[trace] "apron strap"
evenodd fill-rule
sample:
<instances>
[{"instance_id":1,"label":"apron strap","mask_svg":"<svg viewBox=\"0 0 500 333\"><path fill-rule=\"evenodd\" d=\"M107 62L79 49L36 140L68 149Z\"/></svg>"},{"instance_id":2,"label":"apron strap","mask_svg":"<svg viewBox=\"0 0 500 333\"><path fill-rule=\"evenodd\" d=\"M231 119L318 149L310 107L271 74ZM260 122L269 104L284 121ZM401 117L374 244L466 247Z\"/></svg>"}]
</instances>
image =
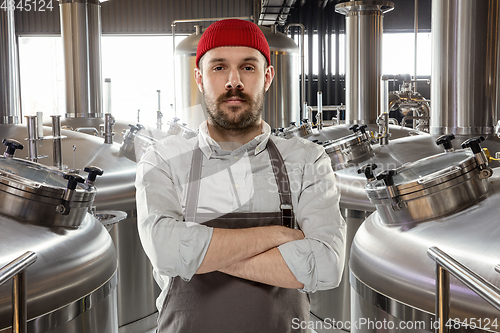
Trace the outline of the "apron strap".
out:
<instances>
[{"instance_id":1,"label":"apron strap","mask_svg":"<svg viewBox=\"0 0 500 333\"><path fill-rule=\"evenodd\" d=\"M199 195L201 182L202 166L203 157L202 152L197 141L194 148L193 153L187 191L187 199L185 213L185 221L195 222L198 204Z\"/></svg>"},{"instance_id":2,"label":"apron strap","mask_svg":"<svg viewBox=\"0 0 500 333\"><path fill-rule=\"evenodd\" d=\"M267 147L271 162L273 171L278 188L280 199L280 208L282 212L282 218L283 226L291 228L296 228L295 223L293 211L292 200L289 178L286 169L285 163L280 153L270 136L267 143Z\"/></svg>"},{"instance_id":3,"label":"apron strap","mask_svg":"<svg viewBox=\"0 0 500 333\"><path fill-rule=\"evenodd\" d=\"M280 208L282 215L282 225L291 228L296 228L293 211L291 191L289 179L286 171L286 167L282 157L274 142L269 138L266 146L269 154L273 172L278 189L280 201ZM185 213L185 221L196 221L196 218L201 180L203 156L202 152L197 141L194 147L187 191L187 199Z\"/></svg>"}]
</instances>

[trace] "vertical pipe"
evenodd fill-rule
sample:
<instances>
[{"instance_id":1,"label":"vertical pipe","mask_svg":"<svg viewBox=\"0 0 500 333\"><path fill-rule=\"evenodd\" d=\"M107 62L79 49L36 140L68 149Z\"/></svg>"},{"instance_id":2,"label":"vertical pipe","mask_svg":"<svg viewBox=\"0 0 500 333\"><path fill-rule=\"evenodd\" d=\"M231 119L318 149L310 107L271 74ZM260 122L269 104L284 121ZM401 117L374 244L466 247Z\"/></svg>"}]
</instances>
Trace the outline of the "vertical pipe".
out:
<instances>
[{"instance_id":1,"label":"vertical pipe","mask_svg":"<svg viewBox=\"0 0 500 333\"><path fill-rule=\"evenodd\" d=\"M27 303L26 280L26 275L25 270L23 270L13 277L13 296L12 294L13 302L13 332L18 333L27 333Z\"/></svg>"},{"instance_id":2,"label":"vertical pipe","mask_svg":"<svg viewBox=\"0 0 500 333\"><path fill-rule=\"evenodd\" d=\"M335 33L335 97L334 104L339 106L340 102L341 93L340 78L340 25L341 21L339 15L334 15ZM338 113L337 117L340 121L340 116Z\"/></svg>"},{"instance_id":3,"label":"vertical pipe","mask_svg":"<svg viewBox=\"0 0 500 333\"><path fill-rule=\"evenodd\" d=\"M326 66L328 70L327 75L327 83L326 90L327 92L326 97L326 101L327 105L332 105L332 56L333 58L332 49L332 28L333 22L329 19L326 20L327 27L326 32L327 30L327 45L326 56L327 66ZM327 18L333 17L332 13L330 13L333 6L329 6Z\"/></svg>"},{"instance_id":4,"label":"vertical pipe","mask_svg":"<svg viewBox=\"0 0 500 333\"><path fill-rule=\"evenodd\" d=\"M88 117L97 118L102 118L103 114L102 110L103 104L102 66L101 45L101 6L99 0L88 0L87 6L88 28L88 41L89 63L89 112Z\"/></svg>"},{"instance_id":5,"label":"vertical pipe","mask_svg":"<svg viewBox=\"0 0 500 333\"><path fill-rule=\"evenodd\" d=\"M105 82L104 87L105 85L104 94L104 113L112 113L112 109L111 105L112 101L111 94L111 79L109 78L105 78Z\"/></svg>"},{"instance_id":6,"label":"vertical pipe","mask_svg":"<svg viewBox=\"0 0 500 333\"><path fill-rule=\"evenodd\" d=\"M105 113L104 137L105 141L103 142L106 144L112 144L113 142L113 138L114 134L113 129L113 125L115 124L115 120L113 116L109 113L107 113L106 115Z\"/></svg>"},{"instance_id":7,"label":"vertical pipe","mask_svg":"<svg viewBox=\"0 0 500 333\"><path fill-rule=\"evenodd\" d=\"M312 62L313 56L313 42L314 30L312 22L313 23L314 19L310 19L312 20L308 20L307 30L308 40L308 68L307 91L307 101L312 101L313 99L313 60ZM310 3L309 5L308 12L312 12Z\"/></svg>"},{"instance_id":8,"label":"vertical pipe","mask_svg":"<svg viewBox=\"0 0 500 333\"><path fill-rule=\"evenodd\" d=\"M414 16L414 81L413 92L416 93L417 91L417 47L418 43L417 39L418 33L418 0L413 0L415 1Z\"/></svg>"},{"instance_id":9,"label":"vertical pipe","mask_svg":"<svg viewBox=\"0 0 500 333\"><path fill-rule=\"evenodd\" d=\"M321 90L320 92L319 90L317 93L317 116L316 114L317 122L317 126L318 130L321 130L323 126L323 122L322 105L322 99L323 99Z\"/></svg>"},{"instance_id":10,"label":"vertical pipe","mask_svg":"<svg viewBox=\"0 0 500 333\"><path fill-rule=\"evenodd\" d=\"M26 115L27 123L27 130L28 152L29 161L38 162L38 150L37 123L37 116L32 115L28 115L27 117Z\"/></svg>"},{"instance_id":11,"label":"vertical pipe","mask_svg":"<svg viewBox=\"0 0 500 333\"><path fill-rule=\"evenodd\" d=\"M438 264L436 264L436 319L438 326L436 329L436 333L446 333L449 331L445 325L449 317L450 297L450 288L449 273L443 268Z\"/></svg>"},{"instance_id":12,"label":"vertical pipe","mask_svg":"<svg viewBox=\"0 0 500 333\"><path fill-rule=\"evenodd\" d=\"M475 1L447 0L434 0L432 4L432 57L433 61L432 72L431 98L432 102L430 125L430 133L436 135L448 133L471 136L480 135L486 135L494 131L495 119L498 109L498 81L494 78L498 77L499 45L498 39L499 21L500 16L498 2L494 0Z\"/></svg>"},{"instance_id":13,"label":"vertical pipe","mask_svg":"<svg viewBox=\"0 0 500 333\"><path fill-rule=\"evenodd\" d=\"M21 108L20 101L19 68L18 61L18 54L15 31L14 16L14 10L0 10L0 117L0 124L20 124L20 118Z\"/></svg>"},{"instance_id":14,"label":"vertical pipe","mask_svg":"<svg viewBox=\"0 0 500 333\"><path fill-rule=\"evenodd\" d=\"M317 10L317 30L318 46L317 50L318 72L318 80L317 91L323 91L324 79L324 63L323 59L324 45L324 33L323 18L321 4L319 4Z\"/></svg>"},{"instance_id":15,"label":"vertical pipe","mask_svg":"<svg viewBox=\"0 0 500 333\"><path fill-rule=\"evenodd\" d=\"M39 138L43 138L44 135L43 130L43 112L38 111L37 113L36 111L37 121L37 137Z\"/></svg>"},{"instance_id":16,"label":"vertical pipe","mask_svg":"<svg viewBox=\"0 0 500 333\"><path fill-rule=\"evenodd\" d=\"M394 3L387 1L353 1L336 4L336 11L346 16L346 124L374 124L379 114L380 102L380 86L379 82L382 71L382 61L381 57L383 26L383 14L393 9Z\"/></svg>"},{"instance_id":17,"label":"vertical pipe","mask_svg":"<svg viewBox=\"0 0 500 333\"><path fill-rule=\"evenodd\" d=\"M379 141L380 145L387 145L389 142L389 132L388 134L389 128L388 124L389 116L389 93L388 76L384 75L381 78L381 107L380 105L381 112L381 116L379 127L379 136L382 136Z\"/></svg>"},{"instance_id":18,"label":"vertical pipe","mask_svg":"<svg viewBox=\"0 0 500 333\"><path fill-rule=\"evenodd\" d=\"M61 128L60 115L52 115L52 124L53 146L53 165L61 170L63 169L62 152Z\"/></svg>"},{"instance_id":19,"label":"vertical pipe","mask_svg":"<svg viewBox=\"0 0 500 333\"><path fill-rule=\"evenodd\" d=\"M64 52L65 72L66 102L66 117L71 118L86 117L89 113L89 71L88 48L87 25L87 3L76 0L64 0L60 2L61 22L61 32Z\"/></svg>"}]
</instances>

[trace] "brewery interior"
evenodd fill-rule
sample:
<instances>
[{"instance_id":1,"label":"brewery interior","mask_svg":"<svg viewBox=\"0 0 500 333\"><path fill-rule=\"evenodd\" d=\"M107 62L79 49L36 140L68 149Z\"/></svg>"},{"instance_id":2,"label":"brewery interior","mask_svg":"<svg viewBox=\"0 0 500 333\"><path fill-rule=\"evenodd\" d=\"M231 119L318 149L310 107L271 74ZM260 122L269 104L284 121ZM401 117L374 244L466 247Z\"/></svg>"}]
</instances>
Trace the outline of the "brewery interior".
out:
<instances>
[{"instance_id":1,"label":"brewery interior","mask_svg":"<svg viewBox=\"0 0 500 333\"><path fill-rule=\"evenodd\" d=\"M155 300L160 291L153 278L151 265L138 238L134 180L136 165L149 145L171 135L193 138L205 116L203 96L198 92L193 76L197 43L205 27L222 18L240 18L258 23L271 46L271 62L278 72L264 102L262 118L272 126L274 135L287 139L299 137L321 144L330 158L341 196L340 208L347 225L346 263L341 284L337 288L310 294L311 310L308 328L315 332L500 332L500 233L497 184L500 190L500 5L498 0L377 0L348 1L316 0L111 0L17 1L0 2L0 138L6 146L0 164L0 332L154 333L158 315Z\"/></svg>"}]
</instances>

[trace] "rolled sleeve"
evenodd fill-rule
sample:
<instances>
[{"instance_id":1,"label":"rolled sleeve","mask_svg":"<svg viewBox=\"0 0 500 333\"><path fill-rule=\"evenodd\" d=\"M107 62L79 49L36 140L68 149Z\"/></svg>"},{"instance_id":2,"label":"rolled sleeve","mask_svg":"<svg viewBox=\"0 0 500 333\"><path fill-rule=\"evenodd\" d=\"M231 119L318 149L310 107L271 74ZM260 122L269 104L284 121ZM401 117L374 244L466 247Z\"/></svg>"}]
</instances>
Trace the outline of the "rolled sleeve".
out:
<instances>
[{"instance_id":1,"label":"rolled sleeve","mask_svg":"<svg viewBox=\"0 0 500 333\"><path fill-rule=\"evenodd\" d=\"M145 155L138 164L136 179L136 198L138 213L138 226L139 236L144 249L152 264L157 274L170 277L179 276L185 280L190 280L201 264L208 248L212 235L213 229L206 226L195 223L184 222L182 216L182 209L174 181L169 171L170 163L161 155L161 150L153 147Z\"/></svg>"},{"instance_id":2,"label":"rolled sleeve","mask_svg":"<svg viewBox=\"0 0 500 333\"><path fill-rule=\"evenodd\" d=\"M304 284L303 292L312 292L335 288L340 284L344 267L346 247L345 243L346 225L339 208L339 195L336 185L330 159L321 147L317 149L311 149L310 153L315 155L310 156L302 172L302 182L303 186L295 204L295 215L298 223L305 236L305 239L286 243L278 247L283 258L298 281Z\"/></svg>"}]
</instances>

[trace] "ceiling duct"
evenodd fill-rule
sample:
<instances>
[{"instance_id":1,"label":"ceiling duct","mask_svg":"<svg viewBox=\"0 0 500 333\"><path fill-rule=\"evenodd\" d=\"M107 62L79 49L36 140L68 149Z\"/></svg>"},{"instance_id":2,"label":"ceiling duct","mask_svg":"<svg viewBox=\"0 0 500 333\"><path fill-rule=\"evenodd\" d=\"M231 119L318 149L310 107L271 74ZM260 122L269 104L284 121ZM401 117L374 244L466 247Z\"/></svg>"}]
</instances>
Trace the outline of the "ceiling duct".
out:
<instances>
[{"instance_id":1,"label":"ceiling duct","mask_svg":"<svg viewBox=\"0 0 500 333\"><path fill-rule=\"evenodd\" d=\"M262 0L261 4L261 8L260 15L258 20L258 24L266 26L278 24L280 25L284 25L286 21L292 7L297 0Z\"/></svg>"}]
</instances>

